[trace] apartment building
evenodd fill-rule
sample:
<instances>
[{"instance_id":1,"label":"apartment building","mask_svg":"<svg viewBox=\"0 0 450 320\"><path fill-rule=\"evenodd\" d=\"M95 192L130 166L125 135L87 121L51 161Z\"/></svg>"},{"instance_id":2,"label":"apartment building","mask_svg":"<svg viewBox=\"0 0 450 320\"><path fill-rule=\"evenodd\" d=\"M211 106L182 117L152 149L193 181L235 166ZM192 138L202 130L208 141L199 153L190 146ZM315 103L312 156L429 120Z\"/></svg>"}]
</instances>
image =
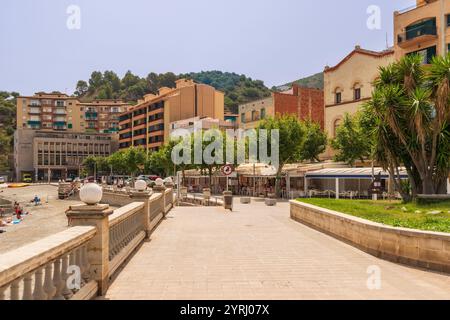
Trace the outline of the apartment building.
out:
<instances>
[{"instance_id":1,"label":"apartment building","mask_svg":"<svg viewBox=\"0 0 450 320\"><path fill-rule=\"evenodd\" d=\"M304 88L294 84L291 89L283 92L273 92L271 96L267 98L240 105L239 107L240 119L240 128L245 130L256 128L261 120L267 117L272 117L278 114L294 114L301 120L311 120L320 124L323 129L324 123L324 100L323 91L319 89L308 88Z\"/></svg>"},{"instance_id":2,"label":"apartment building","mask_svg":"<svg viewBox=\"0 0 450 320\"><path fill-rule=\"evenodd\" d=\"M123 149L132 146L142 146L148 151L155 151L169 139L170 128L170 124L177 121L198 117L208 117L224 121L224 94L208 85L195 83L191 80L181 79L176 82L176 88L160 88L157 95L150 94L146 95L142 101L139 101L137 105L120 115L119 148Z\"/></svg>"},{"instance_id":3,"label":"apartment building","mask_svg":"<svg viewBox=\"0 0 450 320\"><path fill-rule=\"evenodd\" d=\"M34 177L35 181L43 181L63 179L73 176L79 176L83 161L89 156L95 156L106 157L118 150L118 144L117 135L97 133L86 133L64 132L41 130L32 130L24 128L16 130L14 136L14 155L15 173L16 179L20 181L25 173L30 174Z\"/></svg>"},{"instance_id":4,"label":"apartment building","mask_svg":"<svg viewBox=\"0 0 450 320\"><path fill-rule=\"evenodd\" d=\"M380 52L363 49L357 45L354 50L336 65L333 67L326 66L324 72L324 92L325 114L325 130L329 138L334 138L338 127L341 123L346 113L352 115L356 113L366 101L370 99L373 91L373 84L379 74L379 67L386 66L395 61L394 56L394 51L390 49ZM334 155L334 151L329 146L323 158L330 158Z\"/></svg>"},{"instance_id":5,"label":"apartment building","mask_svg":"<svg viewBox=\"0 0 450 320\"><path fill-rule=\"evenodd\" d=\"M78 99L59 92L48 93L41 92L29 97L17 97L17 128L25 129L59 131L99 133L114 133L118 132L119 126L119 114L127 110L129 105L119 100L96 100L88 103L79 101Z\"/></svg>"},{"instance_id":6,"label":"apartment building","mask_svg":"<svg viewBox=\"0 0 450 320\"><path fill-rule=\"evenodd\" d=\"M233 121L222 120L216 119L209 117L195 117L193 118L180 120L170 123L170 129L169 134L171 134L175 131L179 129L183 129L189 131L187 132L192 133L198 128L204 130L214 129L218 129L223 131L228 130L233 130L238 129Z\"/></svg>"},{"instance_id":7,"label":"apartment building","mask_svg":"<svg viewBox=\"0 0 450 320\"><path fill-rule=\"evenodd\" d=\"M414 6L394 13L394 36L395 42L394 47L396 60L410 53L418 53L423 56L423 60L424 64L429 64L435 55L444 55L449 52L450 44L450 0L418 0Z\"/></svg>"}]
</instances>

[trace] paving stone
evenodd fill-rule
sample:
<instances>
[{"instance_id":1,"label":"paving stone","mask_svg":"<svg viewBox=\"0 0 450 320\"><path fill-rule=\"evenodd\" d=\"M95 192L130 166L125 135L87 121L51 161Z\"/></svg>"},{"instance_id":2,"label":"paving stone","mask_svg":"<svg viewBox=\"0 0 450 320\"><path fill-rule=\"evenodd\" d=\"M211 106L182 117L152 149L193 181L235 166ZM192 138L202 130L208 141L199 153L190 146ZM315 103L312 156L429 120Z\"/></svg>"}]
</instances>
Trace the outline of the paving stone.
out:
<instances>
[{"instance_id":1,"label":"paving stone","mask_svg":"<svg viewBox=\"0 0 450 320\"><path fill-rule=\"evenodd\" d=\"M262 201L244 205L236 201L232 214L220 207L196 208L178 207L173 210L152 235L151 241L144 244L110 286L106 299L121 299L132 285L132 299L324 299L450 299L450 276L404 266L377 258L290 219L288 202L279 202L276 207L267 207ZM370 290L367 286L368 266L379 266L381 273L381 290Z\"/></svg>"}]
</instances>

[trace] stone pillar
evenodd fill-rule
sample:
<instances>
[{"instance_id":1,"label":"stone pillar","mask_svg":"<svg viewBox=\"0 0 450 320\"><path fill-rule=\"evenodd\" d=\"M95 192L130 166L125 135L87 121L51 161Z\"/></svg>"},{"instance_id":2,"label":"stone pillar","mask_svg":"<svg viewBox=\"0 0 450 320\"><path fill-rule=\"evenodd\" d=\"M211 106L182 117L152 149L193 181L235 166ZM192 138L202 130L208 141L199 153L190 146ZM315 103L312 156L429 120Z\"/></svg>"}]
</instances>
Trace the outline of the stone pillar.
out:
<instances>
[{"instance_id":1,"label":"stone pillar","mask_svg":"<svg viewBox=\"0 0 450 320\"><path fill-rule=\"evenodd\" d=\"M106 292L108 287L109 273L109 223L108 216L114 212L107 204L86 205L82 205L78 205L70 206L66 214L69 220L69 226L94 226L97 228L97 232L93 239L90 240L88 244L88 257L90 265L90 271L93 279L97 281L99 289L99 295L104 295Z\"/></svg>"},{"instance_id":2,"label":"stone pillar","mask_svg":"<svg viewBox=\"0 0 450 320\"><path fill-rule=\"evenodd\" d=\"M165 189L164 185L155 185L152 189L154 193L161 193L162 196L161 197L162 207L162 211L165 218L166 213L165 208L165 193L166 187Z\"/></svg>"},{"instance_id":3,"label":"stone pillar","mask_svg":"<svg viewBox=\"0 0 450 320\"><path fill-rule=\"evenodd\" d=\"M144 202L144 209L143 221L144 229L146 233L146 239L148 239L149 238L151 229L150 228L150 204L149 200L151 196L151 193L147 191L139 191L135 190L130 193L130 198L137 202Z\"/></svg>"}]
</instances>

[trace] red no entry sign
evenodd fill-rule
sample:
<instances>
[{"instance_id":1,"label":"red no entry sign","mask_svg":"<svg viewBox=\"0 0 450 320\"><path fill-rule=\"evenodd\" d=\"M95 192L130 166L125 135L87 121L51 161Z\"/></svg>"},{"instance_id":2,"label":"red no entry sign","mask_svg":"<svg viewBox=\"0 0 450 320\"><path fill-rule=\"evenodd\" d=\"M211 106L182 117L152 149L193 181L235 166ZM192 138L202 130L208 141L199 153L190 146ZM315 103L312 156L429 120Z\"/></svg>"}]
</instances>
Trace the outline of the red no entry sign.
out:
<instances>
[{"instance_id":1,"label":"red no entry sign","mask_svg":"<svg viewBox=\"0 0 450 320\"><path fill-rule=\"evenodd\" d=\"M226 165L224 166L223 166L221 170L224 175L228 176L232 174L234 170L233 166L231 165Z\"/></svg>"}]
</instances>

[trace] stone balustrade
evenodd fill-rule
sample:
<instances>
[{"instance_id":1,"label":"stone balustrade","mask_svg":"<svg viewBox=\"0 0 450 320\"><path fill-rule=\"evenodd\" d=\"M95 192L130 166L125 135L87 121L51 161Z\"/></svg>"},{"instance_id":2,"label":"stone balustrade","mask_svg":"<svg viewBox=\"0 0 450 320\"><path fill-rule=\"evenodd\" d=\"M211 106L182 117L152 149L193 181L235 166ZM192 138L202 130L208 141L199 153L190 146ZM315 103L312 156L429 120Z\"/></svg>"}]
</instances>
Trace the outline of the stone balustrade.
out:
<instances>
[{"instance_id":1,"label":"stone balustrade","mask_svg":"<svg viewBox=\"0 0 450 320\"><path fill-rule=\"evenodd\" d=\"M92 280L88 255L88 242L96 235L96 228L88 226L82 226L72 228L9 252L0 255L0 300L54 300L77 299L90 299L97 293L97 283Z\"/></svg>"},{"instance_id":2,"label":"stone balustrade","mask_svg":"<svg viewBox=\"0 0 450 320\"><path fill-rule=\"evenodd\" d=\"M172 207L174 200L173 190L171 189L166 189L164 195L164 212L167 213Z\"/></svg>"},{"instance_id":3,"label":"stone balustrade","mask_svg":"<svg viewBox=\"0 0 450 320\"><path fill-rule=\"evenodd\" d=\"M159 222L172 207L174 202L172 189L166 189L152 194L144 192L129 191L127 204L115 210L110 209L108 204L86 205L78 205L70 206L66 213L70 227L66 230L15 250L0 255L0 300L68 300L87 300L106 293L111 277L149 235Z\"/></svg>"},{"instance_id":4,"label":"stone balustrade","mask_svg":"<svg viewBox=\"0 0 450 320\"><path fill-rule=\"evenodd\" d=\"M149 228L152 230L157 226L159 222L163 219L165 214L164 209L164 195L160 193L156 193L152 195L151 196L149 201L150 205Z\"/></svg>"},{"instance_id":5,"label":"stone balustrade","mask_svg":"<svg viewBox=\"0 0 450 320\"><path fill-rule=\"evenodd\" d=\"M110 264L109 269L109 273L111 276L126 259L130 254L143 240L146 236L145 227L142 222L145 214L143 202L134 202L115 210L113 214L109 216L109 258Z\"/></svg>"}]
</instances>

